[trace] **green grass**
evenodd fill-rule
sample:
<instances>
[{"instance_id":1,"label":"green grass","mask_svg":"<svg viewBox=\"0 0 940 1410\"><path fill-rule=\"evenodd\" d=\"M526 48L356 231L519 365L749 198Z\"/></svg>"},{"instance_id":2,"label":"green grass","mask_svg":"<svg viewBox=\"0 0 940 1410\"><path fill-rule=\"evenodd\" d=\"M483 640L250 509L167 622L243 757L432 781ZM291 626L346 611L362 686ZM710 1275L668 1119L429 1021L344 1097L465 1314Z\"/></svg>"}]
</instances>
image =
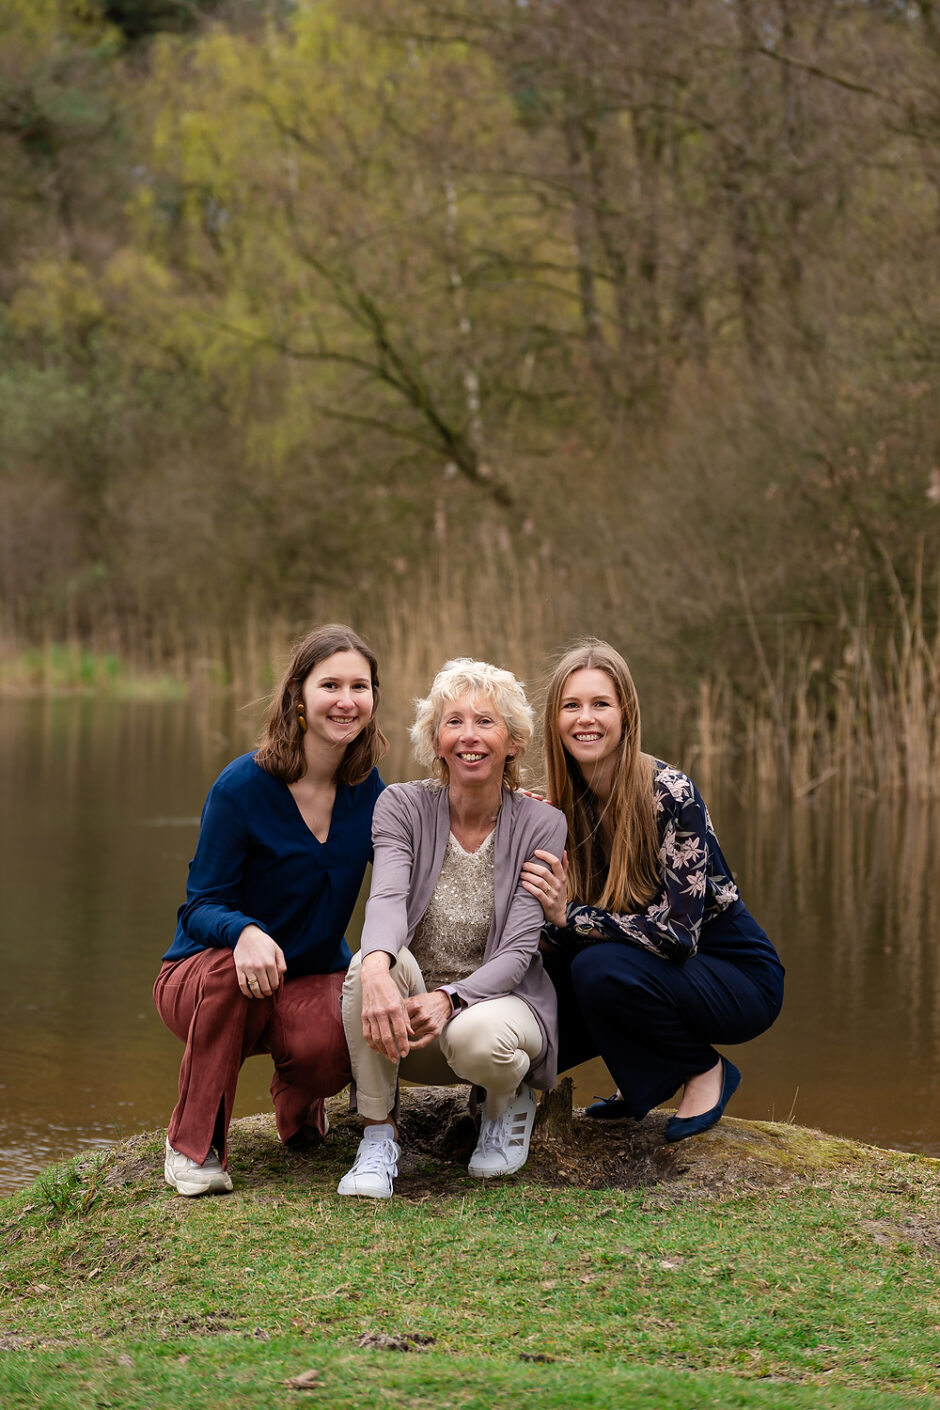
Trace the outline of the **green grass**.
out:
<instances>
[{"instance_id":1,"label":"green grass","mask_svg":"<svg viewBox=\"0 0 940 1410\"><path fill-rule=\"evenodd\" d=\"M135 667L113 652L93 650L74 640L19 650L0 647L0 694L45 696L61 694L77 694L134 699L180 699L187 693L185 683L167 672Z\"/></svg>"},{"instance_id":2,"label":"green grass","mask_svg":"<svg viewBox=\"0 0 940 1410\"><path fill-rule=\"evenodd\" d=\"M456 1167L424 1167L398 1181L401 1192L390 1204L343 1201L331 1193L355 1146L355 1128L341 1123L323 1151L302 1157L280 1150L267 1125L237 1134L232 1156L236 1193L225 1198L184 1201L162 1186L158 1139L140 1138L122 1149L49 1171L31 1189L1 1203L0 1403L7 1407L278 1407L305 1402L335 1407L605 1407L879 1407L921 1406L940 1392L940 1169L935 1161L863 1150L839 1169L829 1162L774 1187L710 1196L698 1178L644 1189L554 1189L523 1178L481 1186ZM359 1336L381 1334L430 1338L424 1348L404 1353L357 1345ZM286 1380L312 1368L320 1371L315 1390L293 1391Z\"/></svg>"}]
</instances>

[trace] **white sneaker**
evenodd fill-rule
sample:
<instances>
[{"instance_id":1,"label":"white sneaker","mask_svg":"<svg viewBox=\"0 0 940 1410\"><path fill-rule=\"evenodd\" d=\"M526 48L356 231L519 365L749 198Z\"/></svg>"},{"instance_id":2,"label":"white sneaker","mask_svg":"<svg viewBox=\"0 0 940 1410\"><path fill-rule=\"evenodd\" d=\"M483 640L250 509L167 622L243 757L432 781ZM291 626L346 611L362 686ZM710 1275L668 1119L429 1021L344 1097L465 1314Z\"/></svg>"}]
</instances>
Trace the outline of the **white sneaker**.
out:
<instances>
[{"instance_id":1,"label":"white sneaker","mask_svg":"<svg viewBox=\"0 0 940 1410\"><path fill-rule=\"evenodd\" d=\"M510 1174L521 1168L527 1159L537 1106L534 1094L527 1085L523 1084L514 1100L500 1118L490 1119L484 1114L477 1143L468 1167L468 1173L472 1176L484 1178Z\"/></svg>"},{"instance_id":2,"label":"white sneaker","mask_svg":"<svg viewBox=\"0 0 940 1410\"><path fill-rule=\"evenodd\" d=\"M167 1137L165 1148L165 1158L164 1173L166 1182L180 1194L189 1197L210 1193L232 1192L233 1187L231 1177L222 1167L218 1156L211 1150L205 1162L201 1166L190 1158L172 1148Z\"/></svg>"},{"instance_id":3,"label":"white sneaker","mask_svg":"<svg viewBox=\"0 0 940 1410\"><path fill-rule=\"evenodd\" d=\"M351 1195L380 1199L390 1198L393 1193L393 1181L398 1172L397 1162L400 1155L400 1148L394 1138L394 1129L389 1122L367 1128L359 1146L354 1164L337 1186L337 1193L341 1195Z\"/></svg>"}]
</instances>

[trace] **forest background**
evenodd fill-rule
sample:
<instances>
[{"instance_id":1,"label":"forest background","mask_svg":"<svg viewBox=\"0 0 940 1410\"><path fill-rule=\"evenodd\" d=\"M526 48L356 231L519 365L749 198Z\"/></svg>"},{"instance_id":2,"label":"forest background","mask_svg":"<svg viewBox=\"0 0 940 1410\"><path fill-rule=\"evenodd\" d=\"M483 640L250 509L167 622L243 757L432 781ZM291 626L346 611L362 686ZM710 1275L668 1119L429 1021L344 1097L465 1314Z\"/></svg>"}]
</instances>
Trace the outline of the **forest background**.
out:
<instances>
[{"instance_id":1,"label":"forest background","mask_svg":"<svg viewBox=\"0 0 940 1410\"><path fill-rule=\"evenodd\" d=\"M392 663L402 697L456 650L495 658L533 680L551 650L584 631L611 638L634 665L644 699L708 789L730 768L739 787L803 795L820 787L940 793L940 260L940 4L886 0L124 0L0 0L0 689L231 688L243 697L268 685L290 635L328 617L354 622Z\"/></svg>"}]
</instances>

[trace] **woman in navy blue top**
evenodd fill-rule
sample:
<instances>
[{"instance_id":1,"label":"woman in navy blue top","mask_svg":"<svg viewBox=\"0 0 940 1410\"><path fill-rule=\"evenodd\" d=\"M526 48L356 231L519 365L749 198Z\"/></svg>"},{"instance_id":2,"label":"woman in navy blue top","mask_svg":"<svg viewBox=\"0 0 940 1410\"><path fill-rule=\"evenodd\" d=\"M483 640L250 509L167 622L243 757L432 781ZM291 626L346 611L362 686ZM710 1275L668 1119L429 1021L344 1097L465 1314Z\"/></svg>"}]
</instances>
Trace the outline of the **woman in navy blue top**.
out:
<instances>
[{"instance_id":1,"label":"woman in navy blue top","mask_svg":"<svg viewBox=\"0 0 940 1410\"><path fill-rule=\"evenodd\" d=\"M590 639L566 654L554 672L546 703L545 730L549 793L568 820L567 852L561 859L545 852L523 867L523 885L541 900L546 918L546 964L559 992L560 1070L600 1054L619 1085L615 1095L588 1108L589 1116L639 1118L683 1088L680 1102L664 1133L673 1142L715 1126L740 1080L740 1073L712 1044L740 1044L771 1026L783 1002L783 969L770 941L742 903L699 791L685 774L641 752L639 704L625 660L608 644Z\"/></svg>"},{"instance_id":2,"label":"woman in navy blue top","mask_svg":"<svg viewBox=\"0 0 940 1410\"><path fill-rule=\"evenodd\" d=\"M340 994L351 954L344 936L371 853L371 814L383 784L375 766L388 747L374 717L380 694L376 659L351 629L333 624L313 631L297 646L270 708L260 749L235 760L221 772L208 794L176 933L155 984L154 999L162 1020L186 1044L179 1080L179 1100L169 1123L165 1159L165 1180L182 1195L230 1191L225 1142L241 1063L250 1055L270 1052L276 1069L271 1086L279 1134L283 1141L326 1134L325 1097L342 1089L351 1077L340 1011Z\"/></svg>"}]
</instances>

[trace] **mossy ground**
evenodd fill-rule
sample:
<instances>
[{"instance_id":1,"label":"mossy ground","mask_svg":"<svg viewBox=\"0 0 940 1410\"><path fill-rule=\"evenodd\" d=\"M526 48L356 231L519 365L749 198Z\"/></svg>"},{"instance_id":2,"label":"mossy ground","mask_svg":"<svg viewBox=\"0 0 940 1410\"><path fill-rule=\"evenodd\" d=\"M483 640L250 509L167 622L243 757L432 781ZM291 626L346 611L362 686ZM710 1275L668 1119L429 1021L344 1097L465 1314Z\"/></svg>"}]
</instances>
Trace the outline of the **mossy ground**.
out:
<instances>
[{"instance_id":1,"label":"mossy ground","mask_svg":"<svg viewBox=\"0 0 940 1410\"><path fill-rule=\"evenodd\" d=\"M358 1142L359 1123L336 1103L326 1145L303 1153L283 1150L268 1116L236 1123L231 1138L232 1196L183 1201L162 1184L162 1135L138 1137L107 1153L55 1167L25 1192L0 1203L2 1317L0 1321L0 1404L11 1407L282 1407L308 1398L324 1406L455 1407L750 1407L833 1406L885 1410L934 1403L940 1393L940 1162L856 1145L792 1126L725 1120L714 1132L672 1148L662 1145L663 1116L601 1128L576 1114L568 1131L540 1131L526 1170L509 1180L483 1183L468 1178L463 1163L473 1130L456 1093L405 1093L401 1118L405 1155L394 1201L341 1201L333 1191ZM312 1389L288 1384L309 1370Z\"/></svg>"}]
</instances>

